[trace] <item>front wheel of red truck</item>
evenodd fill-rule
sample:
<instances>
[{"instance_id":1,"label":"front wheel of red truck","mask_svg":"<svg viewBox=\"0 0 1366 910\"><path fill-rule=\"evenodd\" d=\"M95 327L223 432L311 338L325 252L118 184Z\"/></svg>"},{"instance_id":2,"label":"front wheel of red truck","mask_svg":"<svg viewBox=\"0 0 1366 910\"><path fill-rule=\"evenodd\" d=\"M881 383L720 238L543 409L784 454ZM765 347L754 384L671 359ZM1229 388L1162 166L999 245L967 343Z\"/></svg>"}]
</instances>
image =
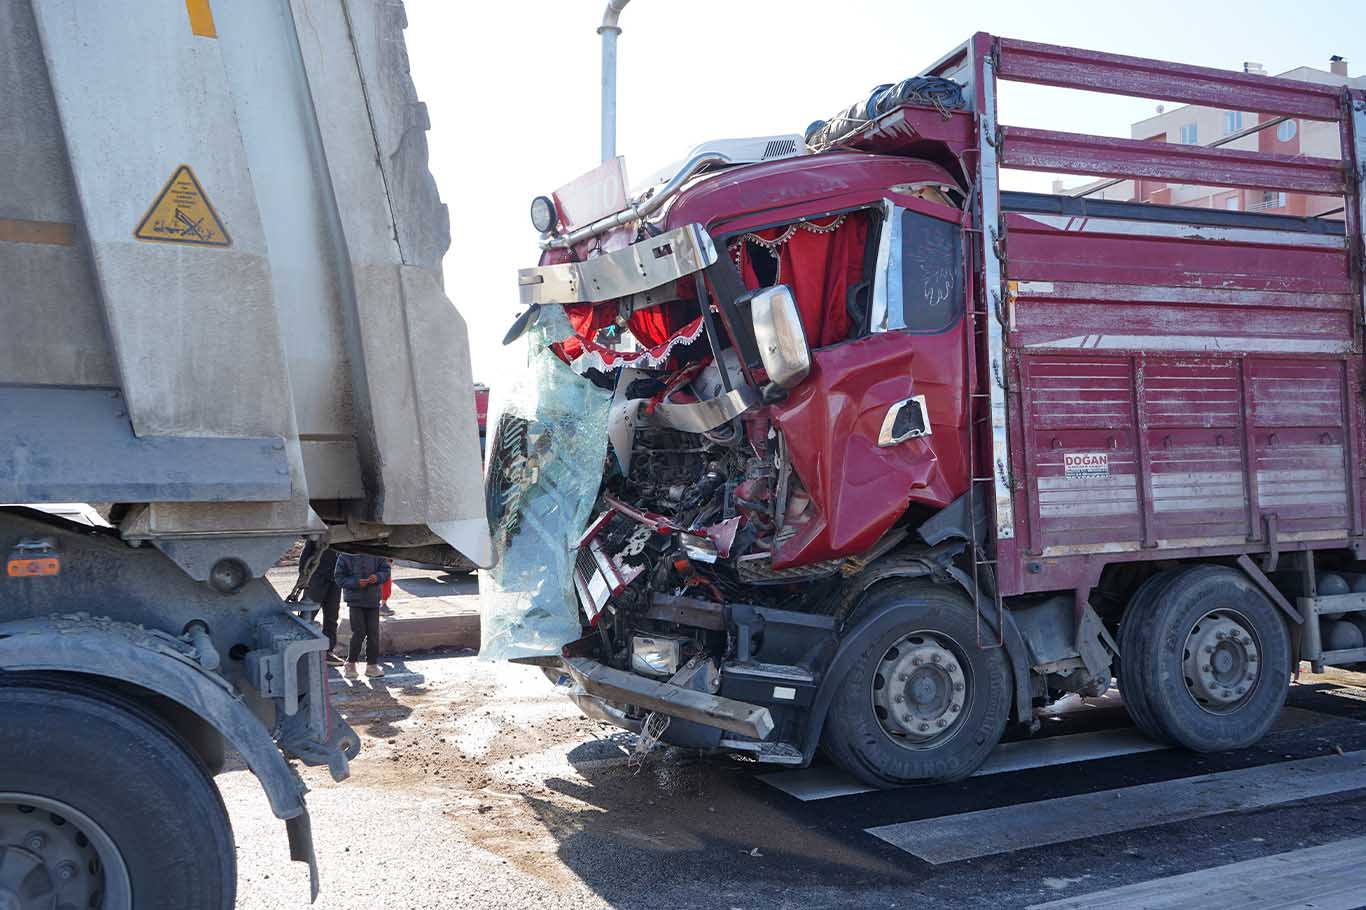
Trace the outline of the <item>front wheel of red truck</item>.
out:
<instances>
[{"instance_id":1,"label":"front wheel of red truck","mask_svg":"<svg viewBox=\"0 0 1366 910\"><path fill-rule=\"evenodd\" d=\"M868 614L893 604L899 613L897 624L870 640L841 681L825 723L822 740L826 750L839 765L868 785L883 788L930 781L953 781L969 776L985 759L1003 735L1011 705L1011 675L1003 650L979 648L972 603L960 592L921 582L892 583L874 591L865 607Z\"/></svg>"},{"instance_id":2,"label":"front wheel of red truck","mask_svg":"<svg viewBox=\"0 0 1366 910\"><path fill-rule=\"evenodd\" d=\"M1121 630L1120 690L1136 724L1151 737L1202 752L1244 748L1262 739L1279 715L1287 695L1291 666L1291 642L1285 618L1242 572L1229 567L1206 565L1186 569L1160 583L1149 598L1136 598L1124 615Z\"/></svg>"}]
</instances>

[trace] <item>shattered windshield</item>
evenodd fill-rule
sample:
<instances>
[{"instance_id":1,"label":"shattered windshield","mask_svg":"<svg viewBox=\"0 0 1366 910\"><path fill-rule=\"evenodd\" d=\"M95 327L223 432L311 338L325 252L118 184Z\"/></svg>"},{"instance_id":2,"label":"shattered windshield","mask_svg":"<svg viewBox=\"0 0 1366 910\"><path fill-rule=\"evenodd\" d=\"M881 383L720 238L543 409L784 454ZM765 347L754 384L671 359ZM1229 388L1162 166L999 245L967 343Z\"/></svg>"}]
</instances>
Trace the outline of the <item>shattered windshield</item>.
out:
<instances>
[{"instance_id":1,"label":"shattered windshield","mask_svg":"<svg viewBox=\"0 0 1366 910\"><path fill-rule=\"evenodd\" d=\"M497 385L491 403L497 429L488 450L486 496L497 565L482 578L481 657L492 660L559 654L561 646L580 637L581 624L572 571L577 542L585 530L601 484L608 440L607 425L612 393L580 378L551 350L550 343L572 334L562 309L548 306L540 311L536 325L526 333L527 357L519 375Z\"/></svg>"}]
</instances>

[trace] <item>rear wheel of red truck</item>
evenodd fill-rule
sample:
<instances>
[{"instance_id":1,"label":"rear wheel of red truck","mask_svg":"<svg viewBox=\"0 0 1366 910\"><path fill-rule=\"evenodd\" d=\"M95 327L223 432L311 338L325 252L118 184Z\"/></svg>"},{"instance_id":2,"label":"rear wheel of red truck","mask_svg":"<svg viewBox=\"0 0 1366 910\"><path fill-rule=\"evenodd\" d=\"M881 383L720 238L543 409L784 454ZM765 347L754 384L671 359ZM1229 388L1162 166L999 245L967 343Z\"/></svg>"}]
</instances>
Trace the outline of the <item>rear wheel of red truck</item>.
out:
<instances>
[{"instance_id":1,"label":"rear wheel of red truck","mask_svg":"<svg viewBox=\"0 0 1366 910\"><path fill-rule=\"evenodd\" d=\"M869 614L894 603L900 615L896 625L874 638L861 652L840 683L825 723L822 740L826 750L840 766L870 786L891 787L931 781L950 781L966 777L980 765L1002 737L1011 707L1011 674L1002 648L979 648L972 604L963 593L920 582L889 584L875 591L864 608Z\"/></svg>"},{"instance_id":2,"label":"rear wheel of red truck","mask_svg":"<svg viewBox=\"0 0 1366 910\"><path fill-rule=\"evenodd\" d=\"M1290 637L1284 616L1244 574L1232 568L1208 565L1186 569L1158 584L1147 598L1136 598L1126 612L1121 633L1120 689L1136 725L1151 737L1202 752L1246 748L1264 737L1279 715L1287 695L1291 666Z\"/></svg>"},{"instance_id":3,"label":"rear wheel of red truck","mask_svg":"<svg viewBox=\"0 0 1366 910\"><path fill-rule=\"evenodd\" d=\"M0 674L0 868L0 907L97 907L106 910L182 910L188 908L231 910L235 896L235 848L227 813L206 769L179 737L155 718L123 699L43 686L5 684Z\"/></svg>"}]
</instances>

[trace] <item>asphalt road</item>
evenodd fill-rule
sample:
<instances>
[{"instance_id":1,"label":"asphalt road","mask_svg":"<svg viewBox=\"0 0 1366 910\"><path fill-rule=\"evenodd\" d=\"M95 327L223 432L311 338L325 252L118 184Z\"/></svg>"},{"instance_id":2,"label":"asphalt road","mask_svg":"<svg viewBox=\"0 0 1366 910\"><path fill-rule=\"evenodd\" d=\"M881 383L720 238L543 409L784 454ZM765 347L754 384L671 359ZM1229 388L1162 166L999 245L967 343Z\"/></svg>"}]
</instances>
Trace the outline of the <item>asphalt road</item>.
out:
<instances>
[{"instance_id":1,"label":"asphalt road","mask_svg":"<svg viewBox=\"0 0 1366 910\"><path fill-rule=\"evenodd\" d=\"M1074 704L1046 724L1043 737L1002 746L979 775L959 784L869 794L827 765L800 772L674 750L653 752L638 768L628 755L633 738L582 719L537 671L453 654L394 662L383 681L334 681L337 706L365 736L351 781L338 785L317 769L306 770L323 886L318 908L678 908L1049 907L1343 908L1366 905L1366 675L1307 676L1293 689L1282 722L1259 746L1242 752L1202 755L1154 747L1131 730L1117 698ZM307 870L289 862L285 835L247 771L232 771L219 778L238 835L240 908L308 907Z\"/></svg>"}]
</instances>

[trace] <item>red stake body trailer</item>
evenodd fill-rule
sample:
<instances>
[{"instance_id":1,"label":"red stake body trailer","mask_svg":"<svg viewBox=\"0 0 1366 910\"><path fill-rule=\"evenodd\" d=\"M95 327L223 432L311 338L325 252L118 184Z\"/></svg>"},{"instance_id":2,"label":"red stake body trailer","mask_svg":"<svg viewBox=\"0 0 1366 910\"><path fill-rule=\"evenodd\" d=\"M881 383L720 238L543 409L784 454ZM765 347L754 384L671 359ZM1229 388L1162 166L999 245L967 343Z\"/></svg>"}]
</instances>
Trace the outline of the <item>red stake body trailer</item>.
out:
<instances>
[{"instance_id":1,"label":"red stake body trailer","mask_svg":"<svg viewBox=\"0 0 1366 910\"><path fill-rule=\"evenodd\" d=\"M545 337L561 360L612 397L608 457L588 531L572 528L576 639L547 667L588 713L680 743L752 753L762 760L804 764L821 743L847 769L874 785L966 776L986 757L1010 720L1031 724L1035 709L1064 692L1102 693L1116 671L1133 720L1150 735L1203 751L1250 745L1273 724L1297 660L1343 664L1366 660L1362 480L1363 192L1366 163L1366 94L1348 89L976 35L915 80L888 87L806 134L809 153L737 162L704 149L672 181L590 225L555 209L540 267L522 271L523 303L564 306L572 335ZM995 108L999 79L1159 99L1337 124L1343 155L1333 160L1062 133L1000 124ZM1308 193L1343 198L1342 221L1001 191L1002 168ZM490 475L497 544L516 557L518 528L555 469L552 420L502 421ZM535 436L539 475L520 480L498 465ZM598 343L604 327L627 327L646 350L628 355Z\"/></svg>"}]
</instances>

